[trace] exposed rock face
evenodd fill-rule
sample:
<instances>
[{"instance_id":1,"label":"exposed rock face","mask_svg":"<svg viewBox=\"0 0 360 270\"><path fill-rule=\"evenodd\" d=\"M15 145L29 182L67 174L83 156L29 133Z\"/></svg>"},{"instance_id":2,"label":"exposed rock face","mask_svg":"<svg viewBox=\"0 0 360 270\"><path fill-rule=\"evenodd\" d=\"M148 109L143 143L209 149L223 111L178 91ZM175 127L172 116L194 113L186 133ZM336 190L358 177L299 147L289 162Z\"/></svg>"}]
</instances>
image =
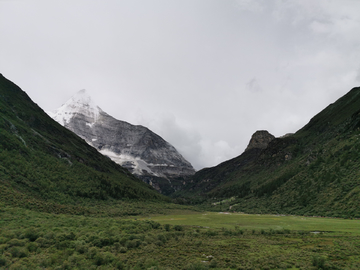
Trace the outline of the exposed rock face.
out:
<instances>
[{"instance_id":1,"label":"exposed rock face","mask_svg":"<svg viewBox=\"0 0 360 270\"><path fill-rule=\"evenodd\" d=\"M254 148L263 149L267 148L268 145L275 137L267 131L265 130L261 130L263 131L257 131L253 134L251 139L246 149L244 150L246 151Z\"/></svg>"},{"instance_id":2,"label":"exposed rock face","mask_svg":"<svg viewBox=\"0 0 360 270\"><path fill-rule=\"evenodd\" d=\"M49 115L55 120L81 137L103 154L108 156L114 161L130 170L133 173L140 176L151 176L167 178L188 176L193 175L195 171L191 164L182 157L175 148L159 136L151 131L147 128L139 125L132 125L126 122L118 120L109 115L97 107L87 94L85 90L81 90L57 110Z\"/></svg>"}]
</instances>

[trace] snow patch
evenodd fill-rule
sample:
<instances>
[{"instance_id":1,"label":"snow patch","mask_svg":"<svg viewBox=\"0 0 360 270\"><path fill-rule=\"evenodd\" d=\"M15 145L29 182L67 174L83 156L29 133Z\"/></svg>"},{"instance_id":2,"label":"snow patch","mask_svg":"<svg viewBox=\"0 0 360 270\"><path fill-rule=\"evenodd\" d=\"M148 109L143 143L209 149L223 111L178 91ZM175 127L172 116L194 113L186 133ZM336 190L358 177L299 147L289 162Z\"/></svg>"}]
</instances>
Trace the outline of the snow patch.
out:
<instances>
[{"instance_id":1,"label":"snow patch","mask_svg":"<svg viewBox=\"0 0 360 270\"><path fill-rule=\"evenodd\" d=\"M164 175L160 175L153 172L151 168L151 167L162 166L169 166L166 164L150 164L139 158L126 154L117 154L112 151L108 149L103 149L98 151L101 153L107 156L115 162L121 165L123 165L130 162L133 166L133 173L139 175L143 175L145 170L149 174L160 177L164 177Z\"/></svg>"}]
</instances>

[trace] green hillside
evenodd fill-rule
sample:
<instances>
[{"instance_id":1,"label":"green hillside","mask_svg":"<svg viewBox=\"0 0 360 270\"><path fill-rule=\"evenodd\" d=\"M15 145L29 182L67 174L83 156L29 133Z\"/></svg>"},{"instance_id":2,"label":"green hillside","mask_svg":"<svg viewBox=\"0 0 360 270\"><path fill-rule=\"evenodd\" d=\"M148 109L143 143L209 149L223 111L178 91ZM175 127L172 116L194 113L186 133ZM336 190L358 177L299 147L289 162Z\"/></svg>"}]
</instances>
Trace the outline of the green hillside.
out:
<instances>
[{"instance_id":1,"label":"green hillside","mask_svg":"<svg viewBox=\"0 0 360 270\"><path fill-rule=\"evenodd\" d=\"M283 138L277 138L270 142L266 149L250 149L238 157L223 163L215 167L202 170L196 173L192 181L185 189L174 196L193 203L203 202L205 207L220 210L228 210L231 205L231 210L253 213L278 213L346 217L360 217L360 143L359 139L360 131L360 88L354 88L347 94L329 106L317 115L304 127L293 135Z\"/></svg>"},{"instance_id":2,"label":"green hillside","mask_svg":"<svg viewBox=\"0 0 360 270\"><path fill-rule=\"evenodd\" d=\"M100 204L104 201L113 200L127 201L132 199L139 200L168 201L166 197L159 194L152 188L132 175L126 170L98 152L83 140L54 121L40 108L16 85L0 75L0 202L10 205L57 213L83 213L88 211L87 206L94 204Z\"/></svg>"}]
</instances>

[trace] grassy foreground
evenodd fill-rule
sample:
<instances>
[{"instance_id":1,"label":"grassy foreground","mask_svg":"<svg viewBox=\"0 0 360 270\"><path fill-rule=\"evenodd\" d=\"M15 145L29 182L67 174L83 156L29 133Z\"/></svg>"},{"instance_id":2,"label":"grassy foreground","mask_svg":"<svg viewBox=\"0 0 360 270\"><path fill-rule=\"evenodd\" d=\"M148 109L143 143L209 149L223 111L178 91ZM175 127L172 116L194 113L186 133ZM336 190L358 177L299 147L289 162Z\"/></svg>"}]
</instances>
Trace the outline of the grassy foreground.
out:
<instances>
[{"instance_id":1,"label":"grassy foreground","mask_svg":"<svg viewBox=\"0 0 360 270\"><path fill-rule=\"evenodd\" d=\"M321 218L268 216L209 213L192 213L146 217L133 219L116 217L94 216L81 216L65 214L51 214L0 205L0 269L360 269L360 232L358 220L327 219Z\"/></svg>"}]
</instances>

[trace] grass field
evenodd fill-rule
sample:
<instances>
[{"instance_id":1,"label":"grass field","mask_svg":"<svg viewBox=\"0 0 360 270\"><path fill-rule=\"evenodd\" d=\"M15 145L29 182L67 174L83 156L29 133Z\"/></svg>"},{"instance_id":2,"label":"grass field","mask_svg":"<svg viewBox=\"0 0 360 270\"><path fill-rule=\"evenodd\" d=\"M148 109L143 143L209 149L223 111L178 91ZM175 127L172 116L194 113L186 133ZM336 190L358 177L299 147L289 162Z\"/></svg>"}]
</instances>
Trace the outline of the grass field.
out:
<instances>
[{"instance_id":1,"label":"grass field","mask_svg":"<svg viewBox=\"0 0 360 270\"><path fill-rule=\"evenodd\" d=\"M351 220L287 216L230 214L206 212L198 213L182 209L175 215L168 215L131 218L43 213L0 205L0 269L142 269L162 270L179 269L189 270L204 269L345 269L360 269L360 225L358 220Z\"/></svg>"},{"instance_id":2,"label":"grass field","mask_svg":"<svg viewBox=\"0 0 360 270\"><path fill-rule=\"evenodd\" d=\"M252 215L237 213L219 212L221 213L211 212L207 212L205 213L196 213L184 215L168 215L156 216L149 218L140 218L143 220L149 219L164 224L178 225L199 226L211 228L221 228L234 229L236 225L241 229L253 230L251 229L259 230L263 229L267 230L271 229L276 230L286 229L291 230L316 231L325 232L345 232L360 235L360 220L352 220L346 219L313 217L291 216L265 215Z\"/></svg>"}]
</instances>

